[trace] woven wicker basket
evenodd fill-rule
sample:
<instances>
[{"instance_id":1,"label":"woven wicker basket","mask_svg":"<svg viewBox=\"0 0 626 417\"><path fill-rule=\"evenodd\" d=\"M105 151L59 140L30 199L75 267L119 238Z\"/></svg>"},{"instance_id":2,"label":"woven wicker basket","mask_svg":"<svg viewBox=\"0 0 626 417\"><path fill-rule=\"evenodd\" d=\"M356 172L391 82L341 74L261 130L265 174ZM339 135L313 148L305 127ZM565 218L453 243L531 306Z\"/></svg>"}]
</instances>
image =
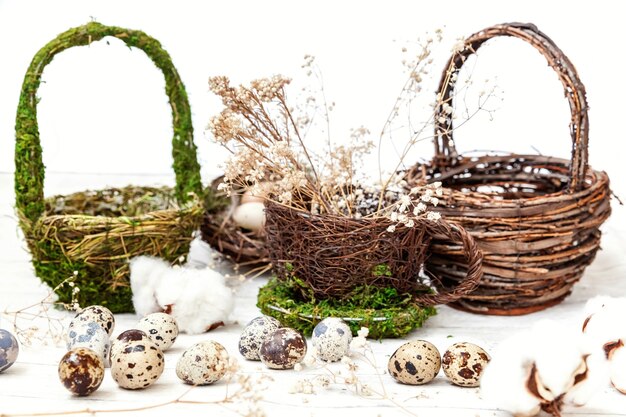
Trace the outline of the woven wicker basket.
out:
<instances>
[{"instance_id":1,"label":"woven wicker basket","mask_svg":"<svg viewBox=\"0 0 626 417\"><path fill-rule=\"evenodd\" d=\"M78 299L81 305L100 304L107 306L114 312L128 312L133 310L128 274L128 259L137 255L159 256L172 262L178 262L186 255L193 233L199 226L204 210L201 202L202 190L199 165L196 158L190 108L184 86L168 54L156 40L139 31L107 26L94 22L68 30L42 48L34 57L25 76L16 118L15 179L16 207L19 220L31 253L36 274L53 288L75 275L75 283L80 289ZM172 142L176 183L175 189L165 188L131 187L79 193L68 196L57 196L45 200L43 195L44 169L36 115L37 93L44 67L60 52L74 46L86 45L110 35L121 40L129 46L143 50L164 74L167 93L172 111L174 134ZM61 302L69 302L72 298L72 288L65 284L56 289Z\"/></svg>"},{"instance_id":2,"label":"woven wicker basket","mask_svg":"<svg viewBox=\"0 0 626 417\"><path fill-rule=\"evenodd\" d=\"M493 26L470 36L465 42L466 48L452 56L443 73L439 88L443 104L451 100L453 88L451 77L484 42L494 37L507 36L518 38L529 43L542 53L562 81L571 110L572 161L538 155L517 155L466 157L457 154L452 138L452 122L440 105L435 116L435 157L429 164L415 166L409 173L410 182L442 181L446 191L439 212L450 221L457 222L469 231L484 253L484 276L478 289L452 304L458 308L484 314L511 315L525 314L552 306L563 300L594 258L600 243L599 227L610 215L610 192L608 175L588 168L588 123L585 90L573 65L556 45L533 25L514 23ZM426 263L428 270L444 279L444 285L454 285L464 274L465 262L456 252L455 246L444 240L437 240L432 244L433 254Z\"/></svg>"},{"instance_id":3,"label":"woven wicker basket","mask_svg":"<svg viewBox=\"0 0 626 417\"><path fill-rule=\"evenodd\" d=\"M462 228L444 220L432 221L417 217L415 227L411 228L400 226L393 233L386 230L393 222L385 218L369 218L355 219L331 215L314 215L268 201L266 205L266 242L273 269L279 281L289 282L294 280L304 283L299 294L295 293L285 304L290 310L280 306L263 304L263 299L268 298L262 288L259 306L263 312L287 321L297 328L306 329L325 317L317 314L307 316L294 313L304 300L351 300L355 292L367 287L374 287L397 290L398 295L412 294L411 301L406 307L417 309L455 301L474 290L482 277L482 254L469 234ZM424 317L415 320L419 313L415 313L412 318L405 310L393 311L385 307L379 310L371 306L357 313L350 302L346 302L345 309L339 312L352 327L357 329L362 325L369 325L371 334L381 337L395 337L402 336L422 324ZM430 250L429 245L432 238L446 239L455 246L455 252L463 258L468 266L465 275L452 288L442 289L436 276L431 277L431 285L437 287L437 292L432 294L420 279L420 273Z\"/></svg>"}]
</instances>

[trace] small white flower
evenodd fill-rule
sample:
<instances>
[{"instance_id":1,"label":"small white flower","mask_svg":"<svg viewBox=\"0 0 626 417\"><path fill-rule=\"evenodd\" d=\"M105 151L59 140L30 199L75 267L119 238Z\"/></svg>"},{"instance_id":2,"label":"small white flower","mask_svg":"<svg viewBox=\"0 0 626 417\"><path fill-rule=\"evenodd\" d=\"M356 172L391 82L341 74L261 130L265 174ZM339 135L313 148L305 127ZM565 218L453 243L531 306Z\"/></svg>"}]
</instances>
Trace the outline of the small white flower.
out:
<instances>
[{"instance_id":1,"label":"small white flower","mask_svg":"<svg viewBox=\"0 0 626 417\"><path fill-rule=\"evenodd\" d=\"M391 233L395 232L396 228L396 226L394 225L390 225L389 227L388 225L387 232Z\"/></svg>"},{"instance_id":2,"label":"small white flower","mask_svg":"<svg viewBox=\"0 0 626 417\"><path fill-rule=\"evenodd\" d=\"M367 338L369 334L369 328L365 327L361 327L360 330L357 331L357 335L358 337Z\"/></svg>"},{"instance_id":3,"label":"small white flower","mask_svg":"<svg viewBox=\"0 0 626 417\"><path fill-rule=\"evenodd\" d=\"M413 228L415 225L415 223L413 219L409 219L405 224L405 226L409 228Z\"/></svg>"},{"instance_id":4,"label":"small white flower","mask_svg":"<svg viewBox=\"0 0 626 417\"><path fill-rule=\"evenodd\" d=\"M441 217L440 213L436 212L429 212L427 215L427 219L431 221L438 221Z\"/></svg>"}]
</instances>

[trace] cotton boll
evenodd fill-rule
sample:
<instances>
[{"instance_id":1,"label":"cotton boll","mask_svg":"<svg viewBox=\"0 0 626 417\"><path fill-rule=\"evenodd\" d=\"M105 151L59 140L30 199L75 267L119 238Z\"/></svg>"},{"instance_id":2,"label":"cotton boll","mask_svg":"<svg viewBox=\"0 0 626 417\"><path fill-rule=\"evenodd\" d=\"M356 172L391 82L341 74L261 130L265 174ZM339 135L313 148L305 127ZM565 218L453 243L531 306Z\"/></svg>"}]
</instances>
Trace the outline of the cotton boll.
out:
<instances>
[{"instance_id":1,"label":"cotton boll","mask_svg":"<svg viewBox=\"0 0 626 417\"><path fill-rule=\"evenodd\" d=\"M568 391L574 384L575 376L577 372L584 364L583 355L579 347L579 340L573 333L554 328L551 337L543 336L543 343L539 343L538 348L535 352L535 364L543 386L549 390L553 397L545 399L551 400Z\"/></svg>"},{"instance_id":2,"label":"cotton boll","mask_svg":"<svg viewBox=\"0 0 626 417\"><path fill-rule=\"evenodd\" d=\"M164 276L155 294L158 302L161 306L165 310L177 321L180 331L195 334L203 333L216 324L225 321L232 310L233 304L233 298L232 291L225 285L225 279L223 275L211 269L171 268Z\"/></svg>"},{"instance_id":3,"label":"cotton boll","mask_svg":"<svg viewBox=\"0 0 626 417\"><path fill-rule=\"evenodd\" d=\"M582 374L579 374L574 385L566 394L564 398L564 402L579 406L586 404L594 394L605 386L609 377L609 367L603 351L598 350L585 356L584 359L585 368Z\"/></svg>"},{"instance_id":4,"label":"cotton boll","mask_svg":"<svg viewBox=\"0 0 626 417\"><path fill-rule=\"evenodd\" d=\"M161 259L147 256L134 257L130 262L130 279L133 296L132 298L134 307L137 314L144 316L156 312L163 311L157 302L155 296L155 290L159 285L164 275L168 272L170 268L169 264Z\"/></svg>"},{"instance_id":5,"label":"cotton boll","mask_svg":"<svg viewBox=\"0 0 626 417\"><path fill-rule=\"evenodd\" d=\"M186 264L187 267L202 269L203 268L215 266L220 257L219 252L213 249L209 244L198 238L196 238L191 242Z\"/></svg>"},{"instance_id":6,"label":"cotton boll","mask_svg":"<svg viewBox=\"0 0 626 417\"><path fill-rule=\"evenodd\" d=\"M520 417L533 416L539 413L541 406L541 399L531 393L526 386L533 364L531 360L527 358L527 343L531 334L527 332L523 332L503 342L492 355L492 359L486 367L481 379L481 394L484 399L500 408Z\"/></svg>"}]
</instances>

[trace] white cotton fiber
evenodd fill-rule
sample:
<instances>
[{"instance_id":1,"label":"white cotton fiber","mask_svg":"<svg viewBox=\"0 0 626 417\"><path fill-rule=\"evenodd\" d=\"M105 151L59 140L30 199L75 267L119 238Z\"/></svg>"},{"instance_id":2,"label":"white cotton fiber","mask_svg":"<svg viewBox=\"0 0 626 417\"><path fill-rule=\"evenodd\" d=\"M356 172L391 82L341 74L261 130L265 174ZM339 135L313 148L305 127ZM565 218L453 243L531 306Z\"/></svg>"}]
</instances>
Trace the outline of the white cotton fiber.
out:
<instances>
[{"instance_id":1,"label":"white cotton fiber","mask_svg":"<svg viewBox=\"0 0 626 417\"><path fill-rule=\"evenodd\" d=\"M161 259L147 256L134 257L130 262L130 279L133 296L132 298L134 307L137 314L143 317L148 314L162 311L161 307L157 302L155 294L156 289L159 285L163 276L170 268L169 264Z\"/></svg>"},{"instance_id":2,"label":"white cotton fiber","mask_svg":"<svg viewBox=\"0 0 626 417\"><path fill-rule=\"evenodd\" d=\"M156 311L168 311L176 320L180 331L194 334L206 332L212 325L226 321L233 307L233 297L232 290L226 286L224 276L210 268L199 269L188 267L171 267L165 262L160 259L142 256L131 260L131 286L133 293L133 301L136 312L142 316Z\"/></svg>"}]
</instances>

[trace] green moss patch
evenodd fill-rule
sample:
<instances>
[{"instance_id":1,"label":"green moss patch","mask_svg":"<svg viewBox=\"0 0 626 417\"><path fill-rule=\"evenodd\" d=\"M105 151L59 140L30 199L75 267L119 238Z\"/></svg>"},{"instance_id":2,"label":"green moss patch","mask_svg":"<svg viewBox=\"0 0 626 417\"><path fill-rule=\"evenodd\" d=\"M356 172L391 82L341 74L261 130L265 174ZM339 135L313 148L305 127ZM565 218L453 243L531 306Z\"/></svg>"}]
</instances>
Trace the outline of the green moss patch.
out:
<instances>
[{"instance_id":1,"label":"green moss patch","mask_svg":"<svg viewBox=\"0 0 626 417\"><path fill-rule=\"evenodd\" d=\"M349 297L335 300L331 299L316 300L311 290L302 281L292 277L287 280L272 279L259 290L258 306L264 314L277 318L283 325L295 328L308 336L318 322L327 317L342 317L350 327L354 335L362 327L369 327L369 336L375 338L386 338L401 337L418 328L430 317L436 314L435 307L424 307L414 303L412 294L399 294L396 289L365 286L356 288Z\"/></svg>"}]
</instances>

